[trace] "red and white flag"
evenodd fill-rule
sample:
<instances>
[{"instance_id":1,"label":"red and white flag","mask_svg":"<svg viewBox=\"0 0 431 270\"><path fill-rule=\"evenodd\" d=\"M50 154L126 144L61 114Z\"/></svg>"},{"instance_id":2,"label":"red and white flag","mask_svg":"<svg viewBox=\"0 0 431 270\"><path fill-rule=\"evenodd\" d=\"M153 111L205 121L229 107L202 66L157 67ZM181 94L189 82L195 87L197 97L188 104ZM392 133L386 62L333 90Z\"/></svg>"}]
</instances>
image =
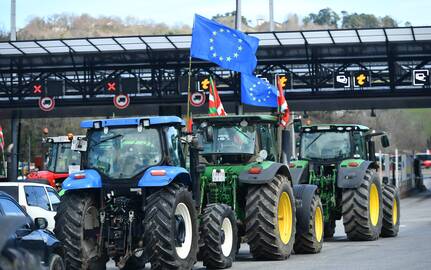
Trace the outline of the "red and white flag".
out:
<instances>
[{"instance_id":1,"label":"red and white flag","mask_svg":"<svg viewBox=\"0 0 431 270\"><path fill-rule=\"evenodd\" d=\"M223 105L217 91L216 86L214 82L210 76L210 80L209 99L209 110L208 112L209 116L226 116L227 114L224 109Z\"/></svg>"},{"instance_id":2,"label":"red and white flag","mask_svg":"<svg viewBox=\"0 0 431 270\"><path fill-rule=\"evenodd\" d=\"M280 121L280 125L284 127L286 127L289 121L290 115L290 111L286 100L284 96L284 92L280 79L277 81L278 91L278 99L277 97L278 105L278 111L281 116Z\"/></svg>"},{"instance_id":3,"label":"red and white flag","mask_svg":"<svg viewBox=\"0 0 431 270\"><path fill-rule=\"evenodd\" d=\"M3 131L1 125L0 127L0 147L2 151L4 151L4 147L5 143L4 140L4 136Z\"/></svg>"}]
</instances>

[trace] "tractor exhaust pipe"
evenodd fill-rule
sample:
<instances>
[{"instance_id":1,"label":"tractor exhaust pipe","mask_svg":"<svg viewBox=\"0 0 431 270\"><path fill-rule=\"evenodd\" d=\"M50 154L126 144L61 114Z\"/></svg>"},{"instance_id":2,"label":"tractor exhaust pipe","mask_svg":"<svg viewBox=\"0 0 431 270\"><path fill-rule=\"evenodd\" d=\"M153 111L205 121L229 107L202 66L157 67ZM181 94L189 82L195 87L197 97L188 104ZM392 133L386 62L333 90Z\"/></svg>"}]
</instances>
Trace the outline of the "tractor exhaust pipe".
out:
<instances>
[{"instance_id":1,"label":"tractor exhaust pipe","mask_svg":"<svg viewBox=\"0 0 431 270\"><path fill-rule=\"evenodd\" d=\"M282 130L281 139L281 146L282 150L281 157L281 161L283 164L287 164L289 163L292 156L293 151L292 150L291 138L291 134L290 130Z\"/></svg>"}]
</instances>

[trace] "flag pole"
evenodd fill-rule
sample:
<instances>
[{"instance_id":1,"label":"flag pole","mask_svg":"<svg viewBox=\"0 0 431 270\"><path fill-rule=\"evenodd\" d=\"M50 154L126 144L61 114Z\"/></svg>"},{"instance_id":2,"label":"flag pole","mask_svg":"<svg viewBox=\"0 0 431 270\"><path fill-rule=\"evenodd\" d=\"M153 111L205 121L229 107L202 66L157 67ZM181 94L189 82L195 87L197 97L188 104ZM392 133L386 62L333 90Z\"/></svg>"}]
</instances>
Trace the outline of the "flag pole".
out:
<instances>
[{"instance_id":1,"label":"flag pole","mask_svg":"<svg viewBox=\"0 0 431 270\"><path fill-rule=\"evenodd\" d=\"M188 90L187 99L187 110L186 119L187 123L186 124L187 128L187 132L189 133L192 131L190 130L189 129L190 123L188 123L192 120L190 119L191 115L190 107L191 91L191 73L192 61L192 57L190 54L189 58L188 75L188 81L187 92Z\"/></svg>"}]
</instances>

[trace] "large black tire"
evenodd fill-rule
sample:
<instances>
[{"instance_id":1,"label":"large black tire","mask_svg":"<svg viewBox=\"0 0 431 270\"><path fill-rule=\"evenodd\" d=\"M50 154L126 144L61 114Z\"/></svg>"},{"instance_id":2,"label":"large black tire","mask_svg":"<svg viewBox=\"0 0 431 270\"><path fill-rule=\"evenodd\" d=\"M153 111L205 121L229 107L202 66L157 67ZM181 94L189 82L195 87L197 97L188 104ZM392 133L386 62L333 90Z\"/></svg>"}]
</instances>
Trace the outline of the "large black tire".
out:
<instances>
[{"instance_id":1,"label":"large black tire","mask_svg":"<svg viewBox=\"0 0 431 270\"><path fill-rule=\"evenodd\" d=\"M246 215L245 219L246 225L246 238L249 245L251 254L255 259L264 260L283 260L289 257L292 251L295 238L296 224L295 201L292 187L286 177L282 175L276 175L270 183L262 185L251 185L248 190L246 201ZM287 221L285 229L283 233L283 240L279 229L281 225L279 221L279 203L282 196L284 201L289 200L289 207L284 204L289 212L284 214Z\"/></svg>"},{"instance_id":2,"label":"large black tire","mask_svg":"<svg viewBox=\"0 0 431 270\"><path fill-rule=\"evenodd\" d=\"M98 257L98 246L95 232L99 227L99 217L96 197L94 193L81 191L77 192L73 192L69 191L64 194L55 217L56 222L54 232L59 240L63 243L65 252L64 257L64 261L67 269L76 270L101 270L106 269L106 265L107 257ZM92 232L90 235L86 232Z\"/></svg>"},{"instance_id":3,"label":"large black tire","mask_svg":"<svg viewBox=\"0 0 431 270\"><path fill-rule=\"evenodd\" d=\"M307 254L318 253L321 251L323 244L323 234L324 226L323 209L321 201L319 196L315 193L312 199L311 205L307 212L309 219L308 230L300 233L298 229L295 238L294 249L295 253L300 254ZM298 221L301 217L297 217ZM298 216L299 211L297 211Z\"/></svg>"},{"instance_id":4,"label":"large black tire","mask_svg":"<svg viewBox=\"0 0 431 270\"><path fill-rule=\"evenodd\" d=\"M328 221L324 223L324 237L325 239L329 239L333 238L334 232L335 234L336 223L335 219L330 216Z\"/></svg>"},{"instance_id":5,"label":"large black tire","mask_svg":"<svg viewBox=\"0 0 431 270\"><path fill-rule=\"evenodd\" d=\"M195 265L198 249L198 229L197 214L191 192L185 186L175 183L173 183L168 186L160 189L148 196L145 217L146 245L148 249L146 253L149 257L149 261L152 269L169 269L190 270Z\"/></svg>"},{"instance_id":6,"label":"large black tire","mask_svg":"<svg viewBox=\"0 0 431 270\"><path fill-rule=\"evenodd\" d=\"M41 258L32 254L28 250L21 248L5 248L0 254L0 270L42 270L42 266L40 262Z\"/></svg>"},{"instance_id":7,"label":"large black tire","mask_svg":"<svg viewBox=\"0 0 431 270\"><path fill-rule=\"evenodd\" d=\"M49 258L48 266L48 270L64 270L66 269L64 263L64 262L61 256L57 254L53 253Z\"/></svg>"},{"instance_id":8,"label":"large black tire","mask_svg":"<svg viewBox=\"0 0 431 270\"><path fill-rule=\"evenodd\" d=\"M383 214L381 185L375 170L370 170L368 169L365 174L364 178L359 187L355 189L344 189L342 195L342 210L344 227L349 240L377 240L381 231Z\"/></svg>"},{"instance_id":9,"label":"large black tire","mask_svg":"<svg viewBox=\"0 0 431 270\"><path fill-rule=\"evenodd\" d=\"M386 237L394 237L398 235L400 222L400 202L399 193L398 189L394 186L390 185L385 185L383 188L383 224L381 234L381 236Z\"/></svg>"},{"instance_id":10,"label":"large black tire","mask_svg":"<svg viewBox=\"0 0 431 270\"><path fill-rule=\"evenodd\" d=\"M223 204L210 204L205 207L202 214L200 228L200 234L203 244L200 251L203 261L203 265L210 269L222 269L231 267L235 258L238 240L238 235L235 215L230 206Z\"/></svg>"}]
</instances>

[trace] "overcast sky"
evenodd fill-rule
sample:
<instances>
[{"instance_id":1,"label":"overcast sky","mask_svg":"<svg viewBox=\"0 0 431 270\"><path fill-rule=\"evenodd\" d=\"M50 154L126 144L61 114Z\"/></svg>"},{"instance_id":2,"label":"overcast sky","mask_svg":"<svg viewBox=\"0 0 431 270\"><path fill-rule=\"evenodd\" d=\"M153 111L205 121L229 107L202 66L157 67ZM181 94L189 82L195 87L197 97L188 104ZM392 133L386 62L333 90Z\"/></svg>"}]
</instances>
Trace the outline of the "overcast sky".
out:
<instances>
[{"instance_id":1,"label":"overcast sky","mask_svg":"<svg viewBox=\"0 0 431 270\"><path fill-rule=\"evenodd\" d=\"M235 10L235 0L123 0L119 1L107 0L17 0L17 27L22 28L32 16L40 16L45 17L53 14L66 12L76 14L88 13L93 16L103 15L108 16L114 15L123 18L131 16L141 19L146 19L173 25L178 23L192 25L193 16L196 12L209 18L218 13L229 12ZM370 13L379 16L389 15L395 18L402 27L407 20L416 26L425 25L430 25L431 0L400 0L396 1L382 0L362 0L358 1L340 0L274 0L275 13L274 11L275 21L284 21L289 13L296 13L302 17L312 12L316 13L321 9L329 7L339 13L344 10L350 13ZM268 19L268 0L242 0L242 14L254 24L257 19ZM0 29L9 30L10 24L10 0L0 0Z\"/></svg>"}]
</instances>

